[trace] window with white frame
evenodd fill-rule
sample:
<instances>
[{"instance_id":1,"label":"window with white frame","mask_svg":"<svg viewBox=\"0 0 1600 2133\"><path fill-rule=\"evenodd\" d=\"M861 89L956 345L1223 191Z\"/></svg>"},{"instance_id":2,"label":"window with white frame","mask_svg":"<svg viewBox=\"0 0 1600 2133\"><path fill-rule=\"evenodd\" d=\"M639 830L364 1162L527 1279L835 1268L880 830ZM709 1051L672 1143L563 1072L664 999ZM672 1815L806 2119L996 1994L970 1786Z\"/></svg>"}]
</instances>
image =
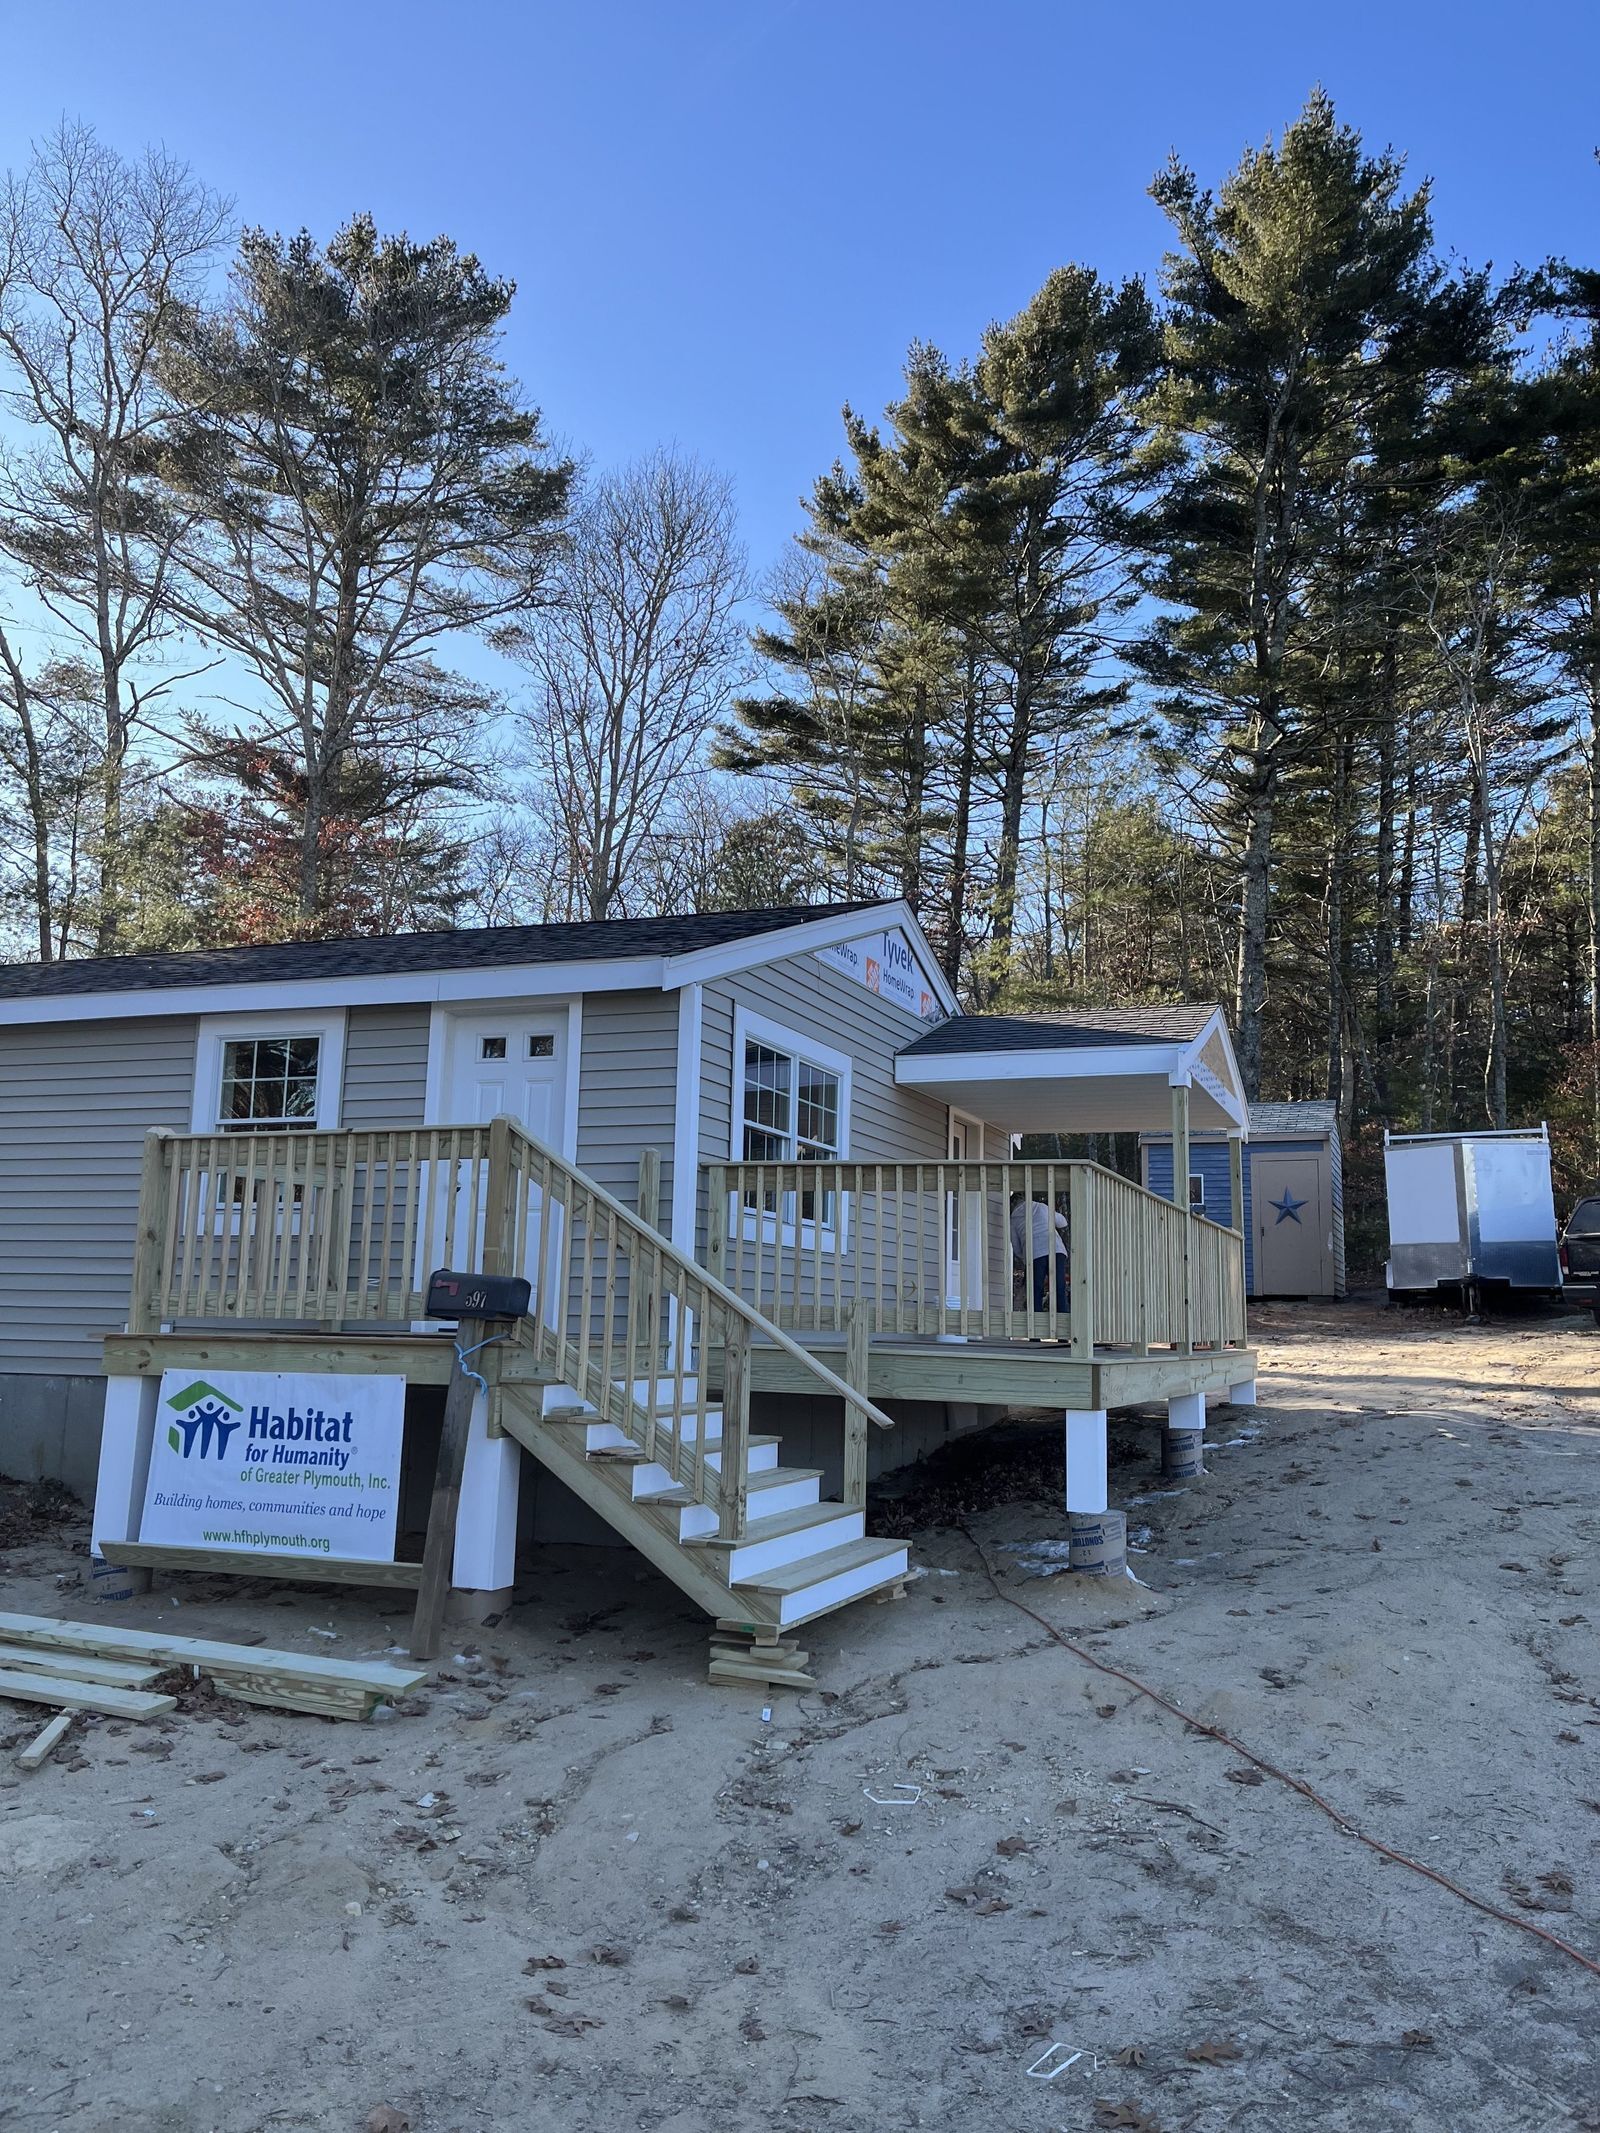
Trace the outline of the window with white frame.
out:
<instances>
[{"instance_id":1,"label":"window with white frame","mask_svg":"<svg viewBox=\"0 0 1600 2133\"><path fill-rule=\"evenodd\" d=\"M239 1135L332 1128L338 1124L344 1048L343 1013L290 1013L201 1018L197 1050L192 1127L197 1132Z\"/></svg>"},{"instance_id":2,"label":"window with white frame","mask_svg":"<svg viewBox=\"0 0 1600 2133\"><path fill-rule=\"evenodd\" d=\"M798 1036L767 1025L741 1019L736 1046L741 1091L742 1157L748 1163L790 1164L839 1160L846 1145L849 1078L847 1062ZM775 1184L748 1190L744 1206L776 1216L782 1200L783 1220L794 1221L796 1195L790 1190L780 1195ZM798 1195L800 1220L832 1228L836 1218L834 1193L803 1191Z\"/></svg>"}]
</instances>

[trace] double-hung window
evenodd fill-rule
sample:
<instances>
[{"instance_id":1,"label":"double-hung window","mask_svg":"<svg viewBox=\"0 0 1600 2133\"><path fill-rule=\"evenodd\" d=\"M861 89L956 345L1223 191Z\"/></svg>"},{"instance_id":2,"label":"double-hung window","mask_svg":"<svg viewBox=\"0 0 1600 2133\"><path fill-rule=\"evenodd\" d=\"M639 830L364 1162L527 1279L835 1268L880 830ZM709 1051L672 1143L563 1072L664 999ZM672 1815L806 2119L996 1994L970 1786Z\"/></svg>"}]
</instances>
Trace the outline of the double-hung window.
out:
<instances>
[{"instance_id":1,"label":"double-hung window","mask_svg":"<svg viewBox=\"0 0 1600 2133\"><path fill-rule=\"evenodd\" d=\"M846 1145L849 1081L848 1062L799 1035L741 1017L736 1043L744 1162L759 1164L799 1164L840 1160ZM836 1220L835 1192L778 1190L775 1184L752 1186L745 1196L745 1207L778 1216L789 1224L795 1220L797 1196L799 1220L832 1228Z\"/></svg>"}]
</instances>

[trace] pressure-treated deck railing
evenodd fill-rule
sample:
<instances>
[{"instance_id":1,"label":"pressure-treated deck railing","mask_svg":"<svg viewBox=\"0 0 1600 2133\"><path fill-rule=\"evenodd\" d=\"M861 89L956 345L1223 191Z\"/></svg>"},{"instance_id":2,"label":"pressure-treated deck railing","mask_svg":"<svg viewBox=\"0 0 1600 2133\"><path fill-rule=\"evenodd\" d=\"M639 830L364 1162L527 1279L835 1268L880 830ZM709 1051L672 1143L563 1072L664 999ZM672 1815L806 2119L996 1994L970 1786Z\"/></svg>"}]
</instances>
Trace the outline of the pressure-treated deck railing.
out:
<instances>
[{"instance_id":1,"label":"pressure-treated deck railing","mask_svg":"<svg viewBox=\"0 0 1600 2133\"><path fill-rule=\"evenodd\" d=\"M706 1167L706 1265L730 1288L778 1324L799 1332L844 1330L858 1303L875 1334L1062 1340L1082 1355L1100 1348L1221 1348L1246 1338L1243 1238L1099 1166L1081 1161L717 1163ZM1061 1310L1054 1268L1036 1291L1032 1247L1047 1232L1067 1257L1070 1308Z\"/></svg>"},{"instance_id":2,"label":"pressure-treated deck railing","mask_svg":"<svg viewBox=\"0 0 1600 2133\"><path fill-rule=\"evenodd\" d=\"M532 1306L511 1337L674 1477L697 1501L716 1507L722 1538L737 1539L745 1532L751 1348L757 1340L781 1347L803 1366L814 1388L844 1401L847 1501L864 1499L866 1425L894 1426L866 1396L863 1372L849 1383L676 1248L655 1228L652 1206L631 1210L505 1117L487 1126L226 1136L153 1133L146 1139L129 1331L186 1323L406 1328L424 1316L427 1275L435 1268L527 1274ZM701 1358L721 1357L721 1392L713 1399Z\"/></svg>"}]
</instances>

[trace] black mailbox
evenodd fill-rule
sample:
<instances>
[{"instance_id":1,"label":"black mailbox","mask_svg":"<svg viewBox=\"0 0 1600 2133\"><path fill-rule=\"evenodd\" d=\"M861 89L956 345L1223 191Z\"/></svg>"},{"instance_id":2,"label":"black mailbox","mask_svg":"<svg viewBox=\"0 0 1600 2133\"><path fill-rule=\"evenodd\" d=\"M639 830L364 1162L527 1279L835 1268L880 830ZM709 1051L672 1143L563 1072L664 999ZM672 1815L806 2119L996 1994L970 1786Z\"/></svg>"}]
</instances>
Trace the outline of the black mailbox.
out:
<instances>
[{"instance_id":1,"label":"black mailbox","mask_svg":"<svg viewBox=\"0 0 1600 2133\"><path fill-rule=\"evenodd\" d=\"M518 1318L528 1313L531 1301L531 1284L525 1277L463 1273L440 1269L430 1274L424 1311L429 1318L465 1320Z\"/></svg>"}]
</instances>

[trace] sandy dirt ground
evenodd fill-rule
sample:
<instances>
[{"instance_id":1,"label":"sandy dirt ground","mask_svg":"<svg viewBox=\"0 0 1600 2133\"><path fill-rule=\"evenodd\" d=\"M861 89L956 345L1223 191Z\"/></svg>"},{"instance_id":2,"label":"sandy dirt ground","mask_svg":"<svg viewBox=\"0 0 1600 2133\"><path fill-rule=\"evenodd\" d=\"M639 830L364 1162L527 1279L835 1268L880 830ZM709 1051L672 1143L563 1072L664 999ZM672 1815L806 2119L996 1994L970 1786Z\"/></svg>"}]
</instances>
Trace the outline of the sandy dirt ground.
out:
<instances>
[{"instance_id":1,"label":"sandy dirt ground","mask_svg":"<svg viewBox=\"0 0 1600 2133\"><path fill-rule=\"evenodd\" d=\"M507 1619L454 1648L412 1709L365 1727L199 1701L150 1726L84 1722L65 1758L27 1776L0 1757L0 2128L6 2133L356 2133L369 2123L424 2133L942 2129L952 2133L1159 2133L1600 2128L1600 1975L1359 1843L1304 1798L1066 1650L996 1593L983 1568L1060 1630L1315 1788L1351 1823L1600 1960L1600 1336L1587 1321L1480 1326L1353 1305L1262 1310L1262 1407L1213 1413L1209 1478L1164 1489L1152 1429L1119 1425L1113 1488L1138 1538L1137 1586L1053 1576L1061 1538L1059 1425L1019 1421L937 1463L877 1518L913 1531L923 1575L899 1604L863 1606L808 1632L819 1690L779 1698L706 1684L706 1622L629 1555L574 1550L541 1555ZM351 1656L386 1653L405 1629L396 1601L175 1577L110 1619ZM83 1521L37 1515L10 1491L4 1606L82 1614ZM4 1704L0 1740L12 1746L37 1727Z\"/></svg>"}]
</instances>

